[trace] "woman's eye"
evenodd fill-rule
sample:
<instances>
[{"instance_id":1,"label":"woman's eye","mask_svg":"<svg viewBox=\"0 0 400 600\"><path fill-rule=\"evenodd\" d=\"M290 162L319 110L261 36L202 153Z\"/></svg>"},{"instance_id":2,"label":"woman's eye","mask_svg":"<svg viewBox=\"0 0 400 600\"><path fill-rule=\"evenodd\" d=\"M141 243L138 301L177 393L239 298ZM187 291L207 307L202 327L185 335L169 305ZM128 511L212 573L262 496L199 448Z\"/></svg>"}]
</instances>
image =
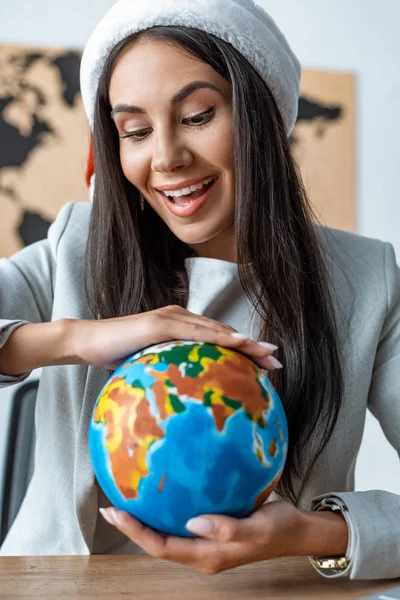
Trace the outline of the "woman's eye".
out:
<instances>
[{"instance_id":1,"label":"woman's eye","mask_svg":"<svg viewBox=\"0 0 400 600\"><path fill-rule=\"evenodd\" d=\"M215 111L215 107L211 107L211 108L203 112L183 120L182 123L190 125L199 127L208 123L212 117ZM150 129L144 129L142 130L138 130L134 132L125 132L124 130L124 135L120 136L121 139L125 139L129 138L133 143L139 143L145 139L150 132Z\"/></svg>"},{"instance_id":2,"label":"woman's eye","mask_svg":"<svg viewBox=\"0 0 400 600\"><path fill-rule=\"evenodd\" d=\"M209 121L212 116L214 112L215 107L213 107L203 112L193 116L186 119L184 119L183 123L187 124L185 123L191 124L197 126L202 125Z\"/></svg>"},{"instance_id":3,"label":"woman's eye","mask_svg":"<svg viewBox=\"0 0 400 600\"><path fill-rule=\"evenodd\" d=\"M134 142L139 142L145 139L146 136L149 130L139 130L135 132L124 132L124 135L120 136L122 140L123 139L129 138Z\"/></svg>"}]
</instances>

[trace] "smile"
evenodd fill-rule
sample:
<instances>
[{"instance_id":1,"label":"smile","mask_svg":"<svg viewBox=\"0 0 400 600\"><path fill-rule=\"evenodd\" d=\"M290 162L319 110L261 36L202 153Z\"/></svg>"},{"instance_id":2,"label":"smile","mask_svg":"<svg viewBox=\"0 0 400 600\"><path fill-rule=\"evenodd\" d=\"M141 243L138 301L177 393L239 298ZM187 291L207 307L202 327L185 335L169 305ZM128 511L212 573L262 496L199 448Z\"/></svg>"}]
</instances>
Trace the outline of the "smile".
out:
<instances>
[{"instance_id":1,"label":"smile","mask_svg":"<svg viewBox=\"0 0 400 600\"><path fill-rule=\"evenodd\" d=\"M199 210L209 197L211 192L215 189L215 185L218 180L218 177L211 177L195 185L178 190L158 191L158 192L162 197L166 206L170 212L177 216L184 217L189 217Z\"/></svg>"},{"instance_id":2,"label":"smile","mask_svg":"<svg viewBox=\"0 0 400 600\"><path fill-rule=\"evenodd\" d=\"M180 198L182 196L193 196L197 191L202 189L206 185L214 181L215 177L210 177L199 183L182 188L178 190L169 190L164 192L165 195L172 199L176 198Z\"/></svg>"},{"instance_id":3,"label":"smile","mask_svg":"<svg viewBox=\"0 0 400 600\"><path fill-rule=\"evenodd\" d=\"M214 181L216 177L211 177L197 184L182 188L182 189L164 191L165 195L170 198L171 201L178 205L182 205L190 201L195 199L204 193L203 187L211 187L211 185ZM183 197L181 201L177 199Z\"/></svg>"}]
</instances>

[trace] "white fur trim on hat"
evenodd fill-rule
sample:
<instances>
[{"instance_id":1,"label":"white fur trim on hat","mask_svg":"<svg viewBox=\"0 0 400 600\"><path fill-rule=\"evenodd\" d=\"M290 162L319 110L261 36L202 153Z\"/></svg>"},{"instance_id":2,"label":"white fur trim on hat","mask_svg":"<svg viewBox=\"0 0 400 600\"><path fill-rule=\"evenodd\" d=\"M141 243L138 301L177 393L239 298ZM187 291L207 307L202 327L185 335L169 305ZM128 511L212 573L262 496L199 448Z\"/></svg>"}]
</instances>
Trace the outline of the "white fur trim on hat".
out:
<instances>
[{"instance_id":1,"label":"white fur trim on hat","mask_svg":"<svg viewBox=\"0 0 400 600\"><path fill-rule=\"evenodd\" d=\"M301 66L282 33L268 14L252 0L118 0L106 14L92 33L85 47L81 64L81 89L85 110L93 130L94 108L99 79L106 60L113 47L130 34L159 25L170 26L177 25L200 29L228 42L244 56L261 76L271 91L282 115L288 136L291 133L297 118Z\"/></svg>"}]
</instances>

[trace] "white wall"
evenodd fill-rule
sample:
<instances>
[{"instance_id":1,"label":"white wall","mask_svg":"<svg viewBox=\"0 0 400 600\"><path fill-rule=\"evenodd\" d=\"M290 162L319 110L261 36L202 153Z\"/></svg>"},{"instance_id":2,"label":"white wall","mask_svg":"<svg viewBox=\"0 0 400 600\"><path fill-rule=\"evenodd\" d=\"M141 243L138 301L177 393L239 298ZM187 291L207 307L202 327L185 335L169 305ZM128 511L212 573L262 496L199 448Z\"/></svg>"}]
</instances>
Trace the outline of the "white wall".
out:
<instances>
[{"instance_id":1,"label":"white wall","mask_svg":"<svg viewBox=\"0 0 400 600\"><path fill-rule=\"evenodd\" d=\"M398 143L400 139L400 3L396 0L336 0L330 3L319 0L259 0L277 22L305 67L320 69L334 69L353 72L357 77L357 89L358 233L389 241L394 245L400 263L400 196ZM109 0L33 0L0 0L0 43L14 43L82 47L93 27L113 2ZM357 489L382 488L400 493L400 474L398 457L385 440L374 417L368 417L363 443L357 467Z\"/></svg>"}]
</instances>

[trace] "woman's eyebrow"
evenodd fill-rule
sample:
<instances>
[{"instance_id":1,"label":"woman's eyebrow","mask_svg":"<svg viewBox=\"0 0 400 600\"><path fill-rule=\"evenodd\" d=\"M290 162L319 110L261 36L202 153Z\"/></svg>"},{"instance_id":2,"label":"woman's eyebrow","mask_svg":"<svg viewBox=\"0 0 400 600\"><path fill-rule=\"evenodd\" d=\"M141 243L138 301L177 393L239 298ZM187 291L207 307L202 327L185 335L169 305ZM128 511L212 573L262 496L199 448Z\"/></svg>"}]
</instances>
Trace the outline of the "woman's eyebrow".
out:
<instances>
[{"instance_id":1,"label":"woman's eyebrow","mask_svg":"<svg viewBox=\"0 0 400 600\"><path fill-rule=\"evenodd\" d=\"M222 95L221 91L215 84L205 81L198 80L190 82L186 85L172 97L171 103L173 106L177 104L182 101L192 93L198 89L205 88L211 89L216 91ZM116 114L120 113L141 114L146 114L146 111L142 108L138 106L126 104L117 104L111 112L111 118L114 118Z\"/></svg>"}]
</instances>

